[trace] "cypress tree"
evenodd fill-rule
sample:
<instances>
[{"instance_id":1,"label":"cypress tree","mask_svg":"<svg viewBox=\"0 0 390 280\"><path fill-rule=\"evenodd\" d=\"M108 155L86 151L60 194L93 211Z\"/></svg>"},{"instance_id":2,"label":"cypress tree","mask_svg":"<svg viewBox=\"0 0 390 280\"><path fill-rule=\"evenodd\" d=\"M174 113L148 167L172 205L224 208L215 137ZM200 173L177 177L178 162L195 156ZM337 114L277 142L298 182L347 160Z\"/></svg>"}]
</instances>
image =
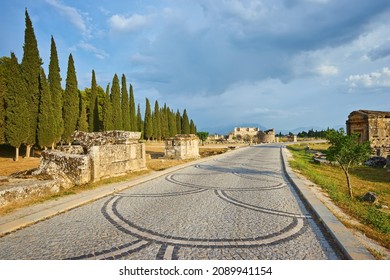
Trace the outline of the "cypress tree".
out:
<instances>
[{"instance_id":1,"label":"cypress tree","mask_svg":"<svg viewBox=\"0 0 390 280\"><path fill-rule=\"evenodd\" d=\"M112 111L113 119L113 129L116 130L122 130L123 128L122 112L121 107L121 101L120 92L119 79L116 73L114 76L112 85L111 90Z\"/></svg>"},{"instance_id":2,"label":"cypress tree","mask_svg":"<svg viewBox=\"0 0 390 280\"><path fill-rule=\"evenodd\" d=\"M190 133L192 134L196 134L195 124L194 123L192 119L190 121Z\"/></svg>"},{"instance_id":3,"label":"cypress tree","mask_svg":"<svg viewBox=\"0 0 390 280\"><path fill-rule=\"evenodd\" d=\"M151 108L150 103L148 98L146 98L145 116L144 123L144 136L146 140L150 140L150 139L153 135L153 125L152 121Z\"/></svg>"},{"instance_id":4,"label":"cypress tree","mask_svg":"<svg viewBox=\"0 0 390 280\"><path fill-rule=\"evenodd\" d=\"M182 134L190 134L190 125L186 109L184 109L182 122L181 126L182 124Z\"/></svg>"},{"instance_id":5,"label":"cypress tree","mask_svg":"<svg viewBox=\"0 0 390 280\"><path fill-rule=\"evenodd\" d=\"M137 122L137 117L135 107L135 101L134 97L133 88L132 84L130 84L130 98L129 103L130 109L129 107L130 121L130 130L133 131L140 131Z\"/></svg>"},{"instance_id":6,"label":"cypress tree","mask_svg":"<svg viewBox=\"0 0 390 280\"><path fill-rule=\"evenodd\" d=\"M165 139L169 137L169 126L168 122L167 107L165 103L164 106L161 110L161 134L163 139Z\"/></svg>"},{"instance_id":7,"label":"cypress tree","mask_svg":"<svg viewBox=\"0 0 390 280\"><path fill-rule=\"evenodd\" d=\"M7 92L7 86L6 82L7 76L6 78L7 72L7 63L9 63L9 58L7 57L4 57L0 58L0 144L5 142L5 114L6 116L5 109L6 111L5 104L5 99Z\"/></svg>"},{"instance_id":8,"label":"cypress tree","mask_svg":"<svg viewBox=\"0 0 390 280\"><path fill-rule=\"evenodd\" d=\"M41 73L39 81L40 97L38 119L37 134L38 142L39 146L46 149L52 145L54 141L54 137L53 114L53 109L52 104L51 95L44 70L41 67Z\"/></svg>"},{"instance_id":9,"label":"cypress tree","mask_svg":"<svg viewBox=\"0 0 390 280\"><path fill-rule=\"evenodd\" d=\"M110 96L110 86L108 83L106 90L106 92L103 106L102 110L103 116L103 130L106 131L113 130L113 123L112 110L112 106Z\"/></svg>"},{"instance_id":10,"label":"cypress tree","mask_svg":"<svg viewBox=\"0 0 390 280\"><path fill-rule=\"evenodd\" d=\"M89 102L88 123L88 128L89 132L98 131L99 129L99 114L97 104L97 86L95 72L96 71L92 70L91 91L91 93L89 97Z\"/></svg>"},{"instance_id":11,"label":"cypress tree","mask_svg":"<svg viewBox=\"0 0 390 280\"><path fill-rule=\"evenodd\" d=\"M169 132L169 136L172 137L176 135L177 134L176 121L176 117L174 112L170 110L169 109L168 116Z\"/></svg>"},{"instance_id":12,"label":"cypress tree","mask_svg":"<svg viewBox=\"0 0 390 280\"><path fill-rule=\"evenodd\" d=\"M29 101L25 98L26 86L25 80L23 78L20 66L14 53L11 53L11 58L7 66L6 76L7 94L5 95L6 119L6 124L5 134L7 142L12 146L16 148L15 161L17 161L19 157L19 147L28 140L29 132L28 127L29 123L25 120L29 117L28 105Z\"/></svg>"},{"instance_id":13,"label":"cypress tree","mask_svg":"<svg viewBox=\"0 0 390 280\"><path fill-rule=\"evenodd\" d=\"M179 111L180 110L177 110L176 115L176 126L177 134L181 134L182 133L181 122L181 115Z\"/></svg>"},{"instance_id":14,"label":"cypress tree","mask_svg":"<svg viewBox=\"0 0 390 280\"><path fill-rule=\"evenodd\" d=\"M141 113L140 104L138 104L137 113L137 131L142 132L143 132L143 122Z\"/></svg>"},{"instance_id":15,"label":"cypress tree","mask_svg":"<svg viewBox=\"0 0 390 280\"><path fill-rule=\"evenodd\" d=\"M37 121L38 117L39 95L39 79L42 62L39 54L37 42L31 21L26 8L25 13L25 21L26 25L24 43L23 48L24 52L21 64L22 74L26 84L26 89L24 93L26 99L28 103L28 117L23 121L27 122L28 137L26 140L27 147L26 148L26 157L30 157L30 150L36 141Z\"/></svg>"},{"instance_id":16,"label":"cypress tree","mask_svg":"<svg viewBox=\"0 0 390 280\"><path fill-rule=\"evenodd\" d=\"M63 138L66 142L70 144L72 140L71 136L77 128L77 124L79 113L79 96L77 84L77 79L72 54L69 55L66 83L66 87L64 92L63 101L63 113L64 127Z\"/></svg>"},{"instance_id":17,"label":"cypress tree","mask_svg":"<svg viewBox=\"0 0 390 280\"><path fill-rule=\"evenodd\" d=\"M57 143L61 140L62 132L63 134L64 125L62 115L62 98L63 90L61 84L60 68L59 65L58 56L55 43L53 36L51 38L51 51L49 68L48 81L51 96L52 106L52 117L53 117L52 121L53 139L52 148L54 148L55 143Z\"/></svg>"},{"instance_id":18,"label":"cypress tree","mask_svg":"<svg viewBox=\"0 0 390 280\"><path fill-rule=\"evenodd\" d=\"M80 112L78 120L77 128L79 131L83 131L85 132L89 131L88 126L88 122L86 108L86 100L85 102L83 96L80 91L79 94L79 112Z\"/></svg>"},{"instance_id":19,"label":"cypress tree","mask_svg":"<svg viewBox=\"0 0 390 280\"><path fill-rule=\"evenodd\" d=\"M162 137L161 131L161 127L160 110L159 105L157 99L155 102L154 111L154 115L153 130L154 134L153 132L154 138L156 138L157 140L161 140L161 135Z\"/></svg>"},{"instance_id":20,"label":"cypress tree","mask_svg":"<svg viewBox=\"0 0 390 280\"><path fill-rule=\"evenodd\" d=\"M126 78L124 74L122 74L121 82L122 84L121 93L122 101L121 99L122 114L123 126L123 130L129 131L131 130L130 123L130 116L129 99L126 82Z\"/></svg>"}]
</instances>

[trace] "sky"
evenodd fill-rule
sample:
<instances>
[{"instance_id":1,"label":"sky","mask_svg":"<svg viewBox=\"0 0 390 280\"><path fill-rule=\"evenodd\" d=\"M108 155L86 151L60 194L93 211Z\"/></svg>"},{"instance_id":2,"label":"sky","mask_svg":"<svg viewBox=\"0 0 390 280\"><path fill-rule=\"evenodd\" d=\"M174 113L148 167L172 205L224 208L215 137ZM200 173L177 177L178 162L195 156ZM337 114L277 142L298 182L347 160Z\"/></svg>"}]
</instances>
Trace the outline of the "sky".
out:
<instances>
[{"instance_id":1,"label":"sky","mask_svg":"<svg viewBox=\"0 0 390 280\"><path fill-rule=\"evenodd\" d=\"M205 130L211 133L224 133L226 128L251 123L285 132L298 128L324 128L344 125L350 112L360 109L390 111L390 1L386 0L158 0L1 0L0 5L0 56L9 56L12 50L21 62L23 51L25 20L24 12L26 7L32 21L40 52L46 72L50 61L50 38L54 37L59 57L63 84L66 78L68 55L73 54L80 90L90 86L92 68L96 73L97 83L105 89L115 74L125 74L128 82L133 85L136 102L144 106L146 96L153 104L156 99L174 109L187 109L190 118L194 120L199 131Z\"/></svg>"}]
</instances>

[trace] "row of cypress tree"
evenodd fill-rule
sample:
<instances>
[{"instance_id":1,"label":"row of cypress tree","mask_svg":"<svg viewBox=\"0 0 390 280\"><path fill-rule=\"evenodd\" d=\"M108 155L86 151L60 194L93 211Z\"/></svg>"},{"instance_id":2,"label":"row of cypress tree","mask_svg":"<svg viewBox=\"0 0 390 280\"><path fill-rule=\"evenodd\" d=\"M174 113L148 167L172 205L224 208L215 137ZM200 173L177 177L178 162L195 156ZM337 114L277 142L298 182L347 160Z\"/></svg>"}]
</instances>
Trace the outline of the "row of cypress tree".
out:
<instances>
[{"instance_id":1,"label":"row of cypress tree","mask_svg":"<svg viewBox=\"0 0 390 280\"><path fill-rule=\"evenodd\" d=\"M26 145L26 157L30 156L31 147L37 145L42 148L53 147L60 142L70 143L72 140L71 136L75 130L88 131L117 130L142 131L145 140L159 140L179 134L196 133L196 127L193 120L189 120L186 109L182 115L177 109L176 113L165 104L160 108L158 101L155 101L154 110L152 110L148 97L146 100L144 118L143 120L139 103L136 112L133 88L130 83L128 92L126 78L123 73L120 84L117 74L114 75L111 85L108 84L105 92L97 83L94 69L92 72L91 87L81 92L78 88L76 72L72 55L69 54L65 90L61 85L61 77L56 45L53 37L51 37L51 51L48 77L46 76L39 53L38 46L31 20L26 9L25 14L26 25L22 60L20 64L15 54L11 52L10 57L0 57L0 143L7 143L16 148L15 160L18 160L20 145Z\"/></svg>"}]
</instances>

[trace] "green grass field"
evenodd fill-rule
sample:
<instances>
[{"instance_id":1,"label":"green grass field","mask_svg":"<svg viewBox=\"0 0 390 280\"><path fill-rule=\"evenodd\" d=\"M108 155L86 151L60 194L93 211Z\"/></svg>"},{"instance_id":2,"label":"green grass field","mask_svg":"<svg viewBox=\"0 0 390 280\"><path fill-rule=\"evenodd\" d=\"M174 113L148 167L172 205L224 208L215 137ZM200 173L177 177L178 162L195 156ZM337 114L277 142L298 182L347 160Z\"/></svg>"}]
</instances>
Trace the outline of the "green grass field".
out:
<instances>
[{"instance_id":1,"label":"green grass field","mask_svg":"<svg viewBox=\"0 0 390 280\"><path fill-rule=\"evenodd\" d=\"M390 175L385 168L374 168L361 166L351 169L350 174L354 195L353 199L349 198L345 176L341 168L335 165L313 163L312 158L312 154L306 153L305 148L308 144L298 144L287 147L293 155L293 160L289 161L292 168L298 170L311 181L320 186L339 207L348 214L355 218L364 225L358 228L365 233L365 235L377 241L390 250L390 212L388 207L390 207ZM364 195L367 191L371 191L379 195L378 201L374 204L361 200ZM309 144L311 149L326 153L328 146L327 144ZM352 224L347 224L347 226L352 226Z\"/></svg>"}]
</instances>

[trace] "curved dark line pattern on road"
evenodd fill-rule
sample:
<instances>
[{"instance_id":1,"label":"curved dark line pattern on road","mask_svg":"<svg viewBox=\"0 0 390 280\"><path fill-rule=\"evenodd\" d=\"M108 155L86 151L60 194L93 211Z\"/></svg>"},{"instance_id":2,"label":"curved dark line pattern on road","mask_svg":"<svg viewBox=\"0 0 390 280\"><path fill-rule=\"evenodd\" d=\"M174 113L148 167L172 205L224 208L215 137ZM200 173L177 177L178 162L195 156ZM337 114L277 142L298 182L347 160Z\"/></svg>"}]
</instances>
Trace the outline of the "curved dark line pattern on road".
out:
<instances>
[{"instance_id":1,"label":"curved dark line pattern on road","mask_svg":"<svg viewBox=\"0 0 390 280\"><path fill-rule=\"evenodd\" d=\"M174 177L183 176L187 176L184 174L172 174L168 176L167 175L166 180L174 184L192 188L197 188L197 189L201 188L207 190L221 190L242 191L262 191L278 189L283 188L287 186L285 183L280 183L276 185L267 186L263 187L264 186L252 187L248 188L242 187L233 188L225 187L218 187L199 185L180 181ZM242 177L237 174L231 173L233 175Z\"/></svg>"},{"instance_id":2,"label":"curved dark line pattern on road","mask_svg":"<svg viewBox=\"0 0 390 280\"><path fill-rule=\"evenodd\" d=\"M176 236L170 236L153 231L152 230L143 228L131 222L120 214L117 208L118 204L122 199L121 197L115 197L114 201L110 200L112 203L112 207L107 207L106 211L110 217L110 222L113 222L113 225L120 230L125 229L125 232L142 239L168 245L187 247L220 248L243 248L255 246L266 245L270 243L281 242L288 238L292 235L297 234L304 228L305 224L303 219L292 218L292 222L280 231L263 236L259 236L251 238L216 239L193 238ZM107 210L111 211L113 212L109 214Z\"/></svg>"},{"instance_id":3,"label":"curved dark line pattern on road","mask_svg":"<svg viewBox=\"0 0 390 280\"><path fill-rule=\"evenodd\" d=\"M242 163L233 162L214 159L214 161L221 163L226 163L232 166L244 166L251 167L251 169L233 168L229 169L222 166L204 165L199 164L194 166L195 168L209 171L208 173L193 174L173 173L165 177L165 180L175 185L191 189L189 190L177 191L158 193L152 193L132 194L120 193L113 196L106 201L101 209L102 214L108 222L112 224L116 229L137 238L137 240L123 245L106 250L76 257L71 259L93 259L97 258L114 259L127 256L133 253L140 251L154 243L160 244L160 248L156 255L156 259L178 259L178 253L181 247L214 248L247 248L278 244L284 242L294 239L305 232L307 228L307 219L311 219L311 215L306 215L286 212L253 205L239 200L227 194L227 192L256 191L269 191L276 190L287 187L287 182L282 182L284 177L279 177L279 180L267 179L277 172L283 172L283 169L262 168L264 161L258 166ZM260 212L278 217L290 218L291 222L282 229L275 232L260 236L241 238L200 238L184 236L172 236L160 233L149 228L142 227L134 223L128 218L123 215L118 209L119 204L128 198L134 198L138 197L149 198L159 198L189 195L195 195L209 190L213 191L218 198L235 207L239 207L254 211ZM275 185L268 186L242 187L235 188L207 186L200 184L191 183L179 180L178 177L183 176L192 176L197 175L202 176L203 175L228 174L248 180L258 181L263 183L278 183ZM262 179L248 174L257 174L263 176ZM250 160L255 162L259 161L255 159L242 159L246 161ZM241 158L234 158L235 162Z\"/></svg>"},{"instance_id":4,"label":"curved dark line pattern on road","mask_svg":"<svg viewBox=\"0 0 390 280\"><path fill-rule=\"evenodd\" d=\"M115 196L126 197L163 197L176 196L185 195L194 194L207 191L207 189L202 189L198 188L200 189L188 190L190 191L174 192L159 193L153 194L129 194L121 193L115 194Z\"/></svg>"},{"instance_id":5,"label":"curved dark line pattern on road","mask_svg":"<svg viewBox=\"0 0 390 280\"><path fill-rule=\"evenodd\" d=\"M311 218L311 216L307 215L298 214L281 211L257 206L246 203L233 198L229 196L225 193L225 191L218 190L216 191L215 192L216 196L229 203L233 204L237 206L243 207L250 210L257 211L273 215L288 217L299 218Z\"/></svg>"}]
</instances>

